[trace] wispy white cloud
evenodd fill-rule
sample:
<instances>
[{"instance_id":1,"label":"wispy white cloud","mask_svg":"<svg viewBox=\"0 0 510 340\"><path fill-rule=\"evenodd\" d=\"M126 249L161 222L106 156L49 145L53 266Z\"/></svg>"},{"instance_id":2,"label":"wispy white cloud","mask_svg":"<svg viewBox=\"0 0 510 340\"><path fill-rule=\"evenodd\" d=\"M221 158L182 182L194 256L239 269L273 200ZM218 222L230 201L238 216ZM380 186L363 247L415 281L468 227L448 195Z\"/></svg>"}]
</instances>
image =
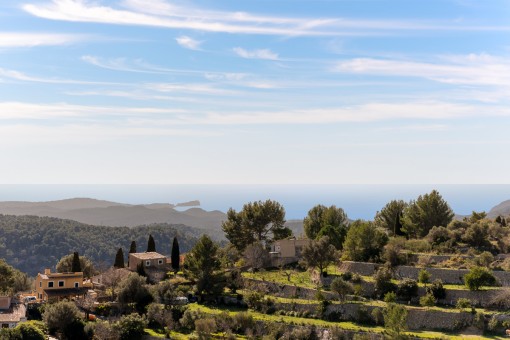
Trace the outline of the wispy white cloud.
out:
<instances>
[{"instance_id":1,"label":"wispy white cloud","mask_svg":"<svg viewBox=\"0 0 510 340\"><path fill-rule=\"evenodd\" d=\"M54 33L19 32L0 32L0 48L27 48L41 46L54 46L71 44L80 41L86 40L87 36L82 35L60 34Z\"/></svg>"},{"instance_id":2,"label":"wispy white cloud","mask_svg":"<svg viewBox=\"0 0 510 340\"><path fill-rule=\"evenodd\" d=\"M176 38L177 43L181 46L188 49L195 50L200 50L200 46L202 42L194 39L188 36L181 36Z\"/></svg>"},{"instance_id":3,"label":"wispy white cloud","mask_svg":"<svg viewBox=\"0 0 510 340\"><path fill-rule=\"evenodd\" d=\"M247 50L241 47L232 48L234 52L241 57L251 59L257 59L278 60L280 56L276 53L271 51L272 50L266 49Z\"/></svg>"},{"instance_id":4,"label":"wispy white cloud","mask_svg":"<svg viewBox=\"0 0 510 340\"><path fill-rule=\"evenodd\" d=\"M169 2L160 0L149 1L135 0L126 0L122 2L123 8L116 8L91 1L77 0L51 0L44 3L29 3L22 6L24 10L35 16L48 19L81 22L93 22L123 25L137 25L163 27L174 29L186 29L213 32L291 36L374 36L386 34L396 31L421 30L434 30L438 31L449 30L493 30L506 31L510 30L510 26L479 26L453 22L431 22L387 20L368 20L341 18L301 18L268 16L242 12L215 11L195 7L189 4L179 6Z\"/></svg>"},{"instance_id":5,"label":"wispy white cloud","mask_svg":"<svg viewBox=\"0 0 510 340\"><path fill-rule=\"evenodd\" d=\"M365 58L360 58L339 62L333 70L339 72L391 76L419 77L443 83L473 85L489 85L510 87L510 62L506 59L491 56L484 54L479 55L473 54L465 56L451 56L443 58L445 60L435 63L430 63L401 60L389 60Z\"/></svg>"},{"instance_id":6,"label":"wispy white cloud","mask_svg":"<svg viewBox=\"0 0 510 340\"><path fill-rule=\"evenodd\" d=\"M20 81L41 83L58 84L69 84L92 85L125 85L127 84L108 82L103 82L87 81L67 79L50 78L46 77L37 77L31 76L19 71L0 68L0 76L7 78L16 80Z\"/></svg>"}]
</instances>

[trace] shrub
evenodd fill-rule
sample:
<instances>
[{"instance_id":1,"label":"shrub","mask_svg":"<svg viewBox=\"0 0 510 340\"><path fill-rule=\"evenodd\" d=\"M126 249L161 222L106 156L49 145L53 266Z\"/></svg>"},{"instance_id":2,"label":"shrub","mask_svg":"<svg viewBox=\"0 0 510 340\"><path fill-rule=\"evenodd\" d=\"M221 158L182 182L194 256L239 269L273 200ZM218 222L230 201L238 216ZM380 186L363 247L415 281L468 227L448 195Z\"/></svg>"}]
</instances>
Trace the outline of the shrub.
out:
<instances>
[{"instance_id":1,"label":"shrub","mask_svg":"<svg viewBox=\"0 0 510 340\"><path fill-rule=\"evenodd\" d=\"M460 309L469 308L472 306L471 300L470 300L466 298L459 298L456 303L456 308Z\"/></svg>"},{"instance_id":2,"label":"shrub","mask_svg":"<svg viewBox=\"0 0 510 340\"><path fill-rule=\"evenodd\" d=\"M439 279L435 279L426 289L426 293L429 294L433 295L433 296L436 300L443 299L446 297L446 290L443 286L443 282Z\"/></svg>"},{"instance_id":3,"label":"shrub","mask_svg":"<svg viewBox=\"0 0 510 340\"><path fill-rule=\"evenodd\" d=\"M196 331L198 335L198 339L211 339L212 337L211 338L212 333L216 332L217 328L216 324L215 319L211 318L205 318L207 319L203 319L195 320L195 331Z\"/></svg>"},{"instance_id":4,"label":"shrub","mask_svg":"<svg viewBox=\"0 0 510 340\"><path fill-rule=\"evenodd\" d=\"M235 314L232 318L233 323L232 326L233 331L237 334L246 334L249 330L253 330L255 323L255 322L252 316L247 312L242 312Z\"/></svg>"},{"instance_id":5,"label":"shrub","mask_svg":"<svg viewBox=\"0 0 510 340\"><path fill-rule=\"evenodd\" d=\"M184 313L182 317L179 321L180 324L182 328L188 331L193 331L195 326L195 322L196 320L204 318L206 316L200 311L195 311L188 309L187 309Z\"/></svg>"},{"instance_id":6,"label":"shrub","mask_svg":"<svg viewBox=\"0 0 510 340\"><path fill-rule=\"evenodd\" d=\"M18 330L20 335L23 340L45 340L46 338L45 334L43 333L41 329L40 329L32 323L21 323L14 328Z\"/></svg>"},{"instance_id":7,"label":"shrub","mask_svg":"<svg viewBox=\"0 0 510 340\"><path fill-rule=\"evenodd\" d=\"M344 302L346 295L354 293L353 292L353 286L349 283L345 281L342 278L338 277L332 281L330 288L331 290L339 295L339 299Z\"/></svg>"},{"instance_id":8,"label":"shrub","mask_svg":"<svg viewBox=\"0 0 510 340\"><path fill-rule=\"evenodd\" d=\"M470 270L470 272L464 276L464 281L466 286L471 290L479 290L483 286L492 286L496 284L496 279L492 273L486 268L480 267L475 267Z\"/></svg>"},{"instance_id":9,"label":"shrub","mask_svg":"<svg viewBox=\"0 0 510 340\"><path fill-rule=\"evenodd\" d=\"M371 314L374 321L376 325L383 325L384 323L384 316L381 308L374 308Z\"/></svg>"},{"instance_id":10,"label":"shrub","mask_svg":"<svg viewBox=\"0 0 510 340\"><path fill-rule=\"evenodd\" d=\"M144 334L144 330L147 326L147 321L145 316L141 316L135 312L131 314L122 316L116 324L116 328L118 329L120 336L120 340L134 340L141 339Z\"/></svg>"},{"instance_id":11,"label":"shrub","mask_svg":"<svg viewBox=\"0 0 510 340\"><path fill-rule=\"evenodd\" d=\"M425 284L429 283L430 277L430 273L425 269L421 269L418 276L418 282Z\"/></svg>"},{"instance_id":12,"label":"shrub","mask_svg":"<svg viewBox=\"0 0 510 340\"><path fill-rule=\"evenodd\" d=\"M394 303L396 301L396 297L397 297L395 292L387 292L384 297L384 301L387 303Z\"/></svg>"},{"instance_id":13,"label":"shrub","mask_svg":"<svg viewBox=\"0 0 510 340\"><path fill-rule=\"evenodd\" d=\"M420 298L420 305L424 307L431 307L435 305L436 301L435 297L431 294L426 294Z\"/></svg>"},{"instance_id":14,"label":"shrub","mask_svg":"<svg viewBox=\"0 0 510 340\"><path fill-rule=\"evenodd\" d=\"M351 280L353 276L352 272L346 272L341 274L340 275L340 276L343 280L348 281L350 281Z\"/></svg>"},{"instance_id":15,"label":"shrub","mask_svg":"<svg viewBox=\"0 0 510 340\"><path fill-rule=\"evenodd\" d=\"M406 278L399 283L397 290L397 296L401 299L408 301L417 296L418 292L418 285L416 281L416 280Z\"/></svg>"},{"instance_id":16,"label":"shrub","mask_svg":"<svg viewBox=\"0 0 510 340\"><path fill-rule=\"evenodd\" d=\"M390 269L385 267L381 267L374 275L375 287L375 294L380 297L383 297L387 293L396 290L396 285L391 282L392 276Z\"/></svg>"}]
</instances>

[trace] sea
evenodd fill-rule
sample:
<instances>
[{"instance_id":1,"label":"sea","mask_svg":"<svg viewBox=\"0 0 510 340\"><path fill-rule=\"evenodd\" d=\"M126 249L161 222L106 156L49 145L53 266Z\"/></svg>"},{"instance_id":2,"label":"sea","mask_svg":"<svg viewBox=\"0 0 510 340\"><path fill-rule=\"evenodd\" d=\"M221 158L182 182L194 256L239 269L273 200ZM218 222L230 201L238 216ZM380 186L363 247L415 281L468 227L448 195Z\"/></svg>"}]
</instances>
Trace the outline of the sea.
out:
<instances>
[{"instance_id":1,"label":"sea","mask_svg":"<svg viewBox=\"0 0 510 340\"><path fill-rule=\"evenodd\" d=\"M457 215L469 215L473 211L488 211L497 204L510 199L510 184L465 184L442 184L438 185L424 184L411 185L369 184L295 185L259 185L179 184L145 185L141 184L111 185L91 184L87 185L55 184L0 184L0 201L47 201L74 198L91 198L131 204L168 203L174 204L196 200L200 200L200 207L208 211L217 210L225 212L230 208L238 210L247 202L270 199L280 202L285 207L287 220L304 218L309 209L318 204L333 205L343 208L350 219L373 219L376 213L390 200L397 199L408 201L436 189L450 205Z\"/></svg>"}]
</instances>

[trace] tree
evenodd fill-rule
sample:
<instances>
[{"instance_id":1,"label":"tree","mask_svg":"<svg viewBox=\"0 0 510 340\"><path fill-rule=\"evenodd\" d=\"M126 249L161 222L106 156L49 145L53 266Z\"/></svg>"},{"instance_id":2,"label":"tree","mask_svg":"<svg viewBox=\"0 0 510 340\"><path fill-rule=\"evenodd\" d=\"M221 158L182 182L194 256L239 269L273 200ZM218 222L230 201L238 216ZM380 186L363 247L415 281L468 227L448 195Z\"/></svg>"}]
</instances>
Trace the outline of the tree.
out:
<instances>
[{"instance_id":1,"label":"tree","mask_svg":"<svg viewBox=\"0 0 510 340\"><path fill-rule=\"evenodd\" d=\"M153 297L148 288L147 287L145 278L135 273L132 273L124 279L120 284L118 295L118 300L122 305L126 305L130 303L134 303L137 311L141 313L145 311L145 307L153 301Z\"/></svg>"},{"instance_id":2,"label":"tree","mask_svg":"<svg viewBox=\"0 0 510 340\"><path fill-rule=\"evenodd\" d=\"M353 290L353 286L348 282L344 281L341 277L336 277L332 282L330 286L330 289L334 292L336 292L339 296L340 301L344 301L347 294L352 294Z\"/></svg>"},{"instance_id":3,"label":"tree","mask_svg":"<svg viewBox=\"0 0 510 340\"><path fill-rule=\"evenodd\" d=\"M130 253L135 253L137 252L137 248L136 241L132 240L134 241L131 241L129 252Z\"/></svg>"},{"instance_id":4,"label":"tree","mask_svg":"<svg viewBox=\"0 0 510 340\"><path fill-rule=\"evenodd\" d=\"M418 282L419 282L426 285L429 282L430 278L430 273L425 269L421 269L418 275Z\"/></svg>"},{"instance_id":5,"label":"tree","mask_svg":"<svg viewBox=\"0 0 510 340\"><path fill-rule=\"evenodd\" d=\"M389 303L384 312L384 323L386 331L391 339L403 339L407 338L403 333L407 328L406 321L407 323L407 311L405 307L394 303Z\"/></svg>"},{"instance_id":6,"label":"tree","mask_svg":"<svg viewBox=\"0 0 510 340\"><path fill-rule=\"evenodd\" d=\"M145 333L145 329L147 326L147 321L145 316L141 316L135 312L131 314L122 316L116 325L120 335L120 340L137 340L142 339Z\"/></svg>"},{"instance_id":7,"label":"tree","mask_svg":"<svg viewBox=\"0 0 510 340\"><path fill-rule=\"evenodd\" d=\"M255 269L259 269L264 267L268 264L270 260L268 251L266 250L260 242L256 242L247 246L243 252L243 256L246 261L247 265Z\"/></svg>"},{"instance_id":8,"label":"tree","mask_svg":"<svg viewBox=\"0 0 510 340\"><path fill-rule=\"evenodd\" d=\"M446 290L443 286L443 282L439 279L435 279L427 288L426 286L426 292L427 294L431 294L436 300L445 299L446 297Z\"/></svg>"},{"instance_id":9,"label":"tree","mask_svg":"<svg viewBox=\"0 0 510 340\"><path fill-rule=\"evenodd\" d=\"M125 266L124 261L124 257L122 248L119 248L116 254L114 265L114 268L124 268Z\"/></svg>"},{"instance_id":10,"label":"tree","mask_svg":"<svg viewBox=\"0 0 510 340\"><path fill-rule=\"evenodd\" d=\"M448 204L436 190L434 190L429 194L420 195L416 201L412 201L404 210L404 214L402 220L403 230L409 238L410 237L417 238L426 236L432 227L437 226L447 226L452 221L454 214L452 210Z\"/></svg>"},{"instance_id":11,"label":"tree","mask_svg":"<svg viewBox=\"0 0 510 340\"><path fill-rule=\"evenodd\" d=\"M304 246L302 252L302 257L303 261L307 267L313 269L318 268L320 276L322 276L324 269L332 263L338 260L338 255L336 250L334 246L330 244L329 238L326 236L318 240L311 240L308 245Z\"/></svg>"},{"instance_id":12,"label":"tree","mask_svg":"<svg viewBox=\"0 0 510 340\"><path fill-rule=\"evenodd\" d=\"M405 234L402 229L402 225L401 220L403 216L403 213L408 204L402 200L393 200L388 203L379 211L376 214L374 221L377 226L385 229L389 231L391 235L398 236L406 235Z\"/></svg>"},{"instance_id":13,"label":"tree","mask_svg":"<svg viewBox=\"0 0 510 340\"><path fill-rule=\"evenodd\" d=\"M483 286L492 286L496 284L496 279L492 273L486 268L482 267L473 267L468 274L465 275L464 278L465 285L471 290L479 290Z\"/></svg>"},{"instance_id":14,"label":"tree","mask_svg":"<svg viewBox=\"0 0 510 340\"><path fill-rule=\"evenodd\" d=\"M387 235L376 228L376 226L369 222L358 220L351 224L346 237L343 248L343 258L353 261L360 261L364 262L371 261L377 261L381 258L381 253L385 245L388 241Z\"/></svg>"},{"instance_id":15,"label":"tree","mask_svg":"<svg viewBox=\"0 0 510 340\"><path fill-rule=\"evenodd\" d=\"M386 267L380 267L374 275L375 294L380 298L384 297L387 293L396 291L396 285L392 281L392 273L390 269Z\"/></svg>"},{"instance_id":16,"label":"tree","mask_svg":"<svg viewBox=\"0 0 510 340\"><path fill-rule=\"evenodd\" d=\"M187 274L195 283L198 294L212 294L222 290L225 283L224 279L219 272L221 268L221 263L218 257L218 247L211 239L208 235L203 235L188 254L186 258Z\"/></svg>"},{"instance_id":17,"label":"tree","mask_svg":"<svg viewBox=\"0 0 510 340\"><path fill-rule=\"evenodd\" d=\"M417 296L418 294L418 285L416 281L416 280L405 278L398 284L397 291L397 296L401 299L406 301L410 301L412 298Z\"/></svg>"},{"instance_id":18,"label":"tree","mask_svg":"<svg viewBox=\"0 0 510 340\"><path fill-rule=\"evenodd\" d=\"M0 292L6 292L11 293L13 292L14 282L15 269L4 261L3 259L0 259Z\"/></svg>"},{"instance_id":19,"label":"tree","mask_svg":"<svg viewBox=\"0 0 510 340\"><path fill-rule=\"evenodd\" d=\"M329 236L331 241L339 250L341 247L347 231L348 218L344 210L333 205L329 207L322 205L317 205L309 210L308 215L304 218L303 223L304 231L308 238L313 239L319 239L323 236Z\"/></svg>"},{"instance_id":20,"label":"tree","mask_svg":"<svg viewBox=\"0 0 510 340\"><path fill-rule=\"evenodd\" d=\"M174 271L174 273L177 273L179 271L180 265L180 255L179 244L177 238L178 237L174 237L172 246L171 255L171 264Z\"/></svg>"},{"instance_id":21,"label":"tree","mask_svg":"<svg viewBox=\"0 0 510 340\"><path fill-rule=\"evenodd\" d=\"M80 259L78 252L74 252L73 255L71 268L71 272L81 272L82 270L81 266Z\"/></svg>"},{"instance_id":22,"label":"tree","mask_svg":"<svg viewBox=\"0 0 510 340\"><path fill-rule=\"evenodd\" d=\"M37 326L32 323L28 322L24 322L19 324L14 328L19 331L22 340L45 340L46 338L45 334Z\"/></svg>"},{"instance_id":23,"label":"tree","mask_svg":"<svg viewBox=\"0 0 510 340\"><path fill-rule=\"evenodd\" d=\"M81 321L80 311L74 303L69 301L64 301L46 305L43 315L43 320L49 328L50 333L59 332L63 334L68 339L75 339L74 335L77 330L79 334L79 329L81 324L81 330L83 333L83 325Z\"/></svg>"},{"instance_id":24,"label":"tree","mask_svg":"<svg viewBox=\"0 0 510 340\"><path fill-rule=\"evenodd\" d=\"M70 254L61 258L57 264L56 267L57 272L73 272L73 266L74 254ZM79 256L80 268L83 272L85 277L91 277L95 275L96 271L92 262L90 259L84 256Z\"/></svg>"},{"instance_id":25,"label":"tree","mask_svg":"<svg viewBox=\"0 0 510 340\"><path fill-rule=\"evenodd\" d=\"M431 307L435 305L436 304L436 300L434 296L431 294L427 293L427 294L421 297L420 298L420 305L424 307Z\"/></svg>"},{"instance_id":26,"label":"tree","mask_svg":"<svg viewBox=\"0 0 510 340\"><path fill-rule=\"evenodd\" d=\"M238 212L231 208L227 213L227 220L222 223L222 228L227 238L239 251L243 251L248 245L257 241L261 242L282 239L291 235L290 229L285 226L285 211L282 205L275 201L267 200L263 201L250 202L244 205L242 210Z\"/></svg>"},{"instance_id":27,"label":"tree","mask_svg":"<svg viewBox=\"0 0 510 340\"><path fill-rule=\"evenodd\" d=\"M156 247L154 239L152 235L150 234L149 236L147 248L147 252L156 252Z\"/></svg>"}]
</instances>

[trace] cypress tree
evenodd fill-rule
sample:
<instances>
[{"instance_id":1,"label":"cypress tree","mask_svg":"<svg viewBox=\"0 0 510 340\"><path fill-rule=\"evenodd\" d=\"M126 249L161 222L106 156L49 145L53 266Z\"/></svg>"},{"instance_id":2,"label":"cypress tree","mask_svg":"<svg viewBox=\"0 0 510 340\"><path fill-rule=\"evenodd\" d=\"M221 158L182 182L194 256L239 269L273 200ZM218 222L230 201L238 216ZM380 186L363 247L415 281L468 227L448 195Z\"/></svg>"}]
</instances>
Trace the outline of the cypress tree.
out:
<instances>
[{"instance_id":1,"label":"cypress tree","mask_svg":"<svg viewBox=\"0 0 510 340\"><path fill-rule=\"evenodd\" d=\"M124 262L123 248L119 248L116 254L114 265L115 268L123 268L125 267Z\"/></svg>"},{"instance_id":2,"label":"cypress tree","mask_svg":"<svg viewBox=\"0 0 510 340\"><path fill-rule=\"evenodd\" d=\"M80 272L82 271L81 266L79 255L79 253L74 251L73 256L71 271L74 272Z\"/></svg>"},{"instance_id":3,"label":"cypress tree","mask_svg":"<svg viewBox=\"0 0 510 340\"><path fill-rule=\"evenodd\" d=\"M171 255L171 264L174 271L176 274L179 270L180 266L180 253L179 246L177 238L178 237L174 237L172 246Z\"/></svg>"},{"instance_id":4,"label":"cypress tree","mask_svg":"<svg viewBox=\"0 0 510 340\"><path fill-rule=\"evenodd\" d=\"M133 240L131 243L129 253L135 253L137 252L137 248L136 241Z\"/></svg>"},{"instance_id":5,"label":"cypress tree","mask_svg":"<svg viewBox=\"0 0 510 340\"><path fill-rule=\"evenodd\" d=\"M154 239L150 233L147 248L147 252L156 252L156 248Z\"/></svg>"}]
</instances>

